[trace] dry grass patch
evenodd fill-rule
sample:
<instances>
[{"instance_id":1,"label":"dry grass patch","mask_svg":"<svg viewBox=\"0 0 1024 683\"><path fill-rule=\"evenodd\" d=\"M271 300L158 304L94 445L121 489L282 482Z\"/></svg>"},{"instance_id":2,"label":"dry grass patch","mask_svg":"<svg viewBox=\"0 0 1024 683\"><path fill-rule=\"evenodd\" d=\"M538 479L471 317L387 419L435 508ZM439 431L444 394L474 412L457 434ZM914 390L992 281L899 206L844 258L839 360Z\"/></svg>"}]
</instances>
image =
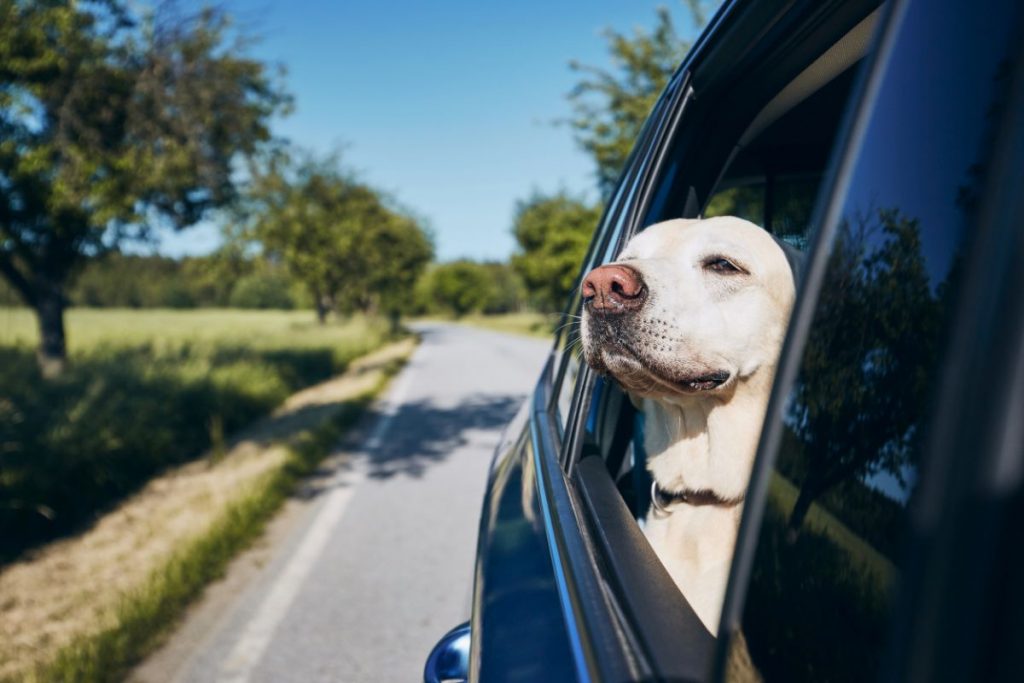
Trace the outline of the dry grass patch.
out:
<instances>
[{"instance_id":1,"label":"dry grass patch","mask_svg":"<svg viewBox=\"0 0 1024 683\"><path fill-rule=\"evenodd\" d=\"M344 426L350 424L413 349L413 339L390 345L352 364L344 375L296 394L270 416L237 436L217 455L175 469L155 479L80 536L51 544L4 568L0 574L0 679L16 679L32 676L47 680L113 680L155 643L181 609L209 580L220 573L232 555L253 539L299 476L321 458Z\"/></svg>"}]
</instances>

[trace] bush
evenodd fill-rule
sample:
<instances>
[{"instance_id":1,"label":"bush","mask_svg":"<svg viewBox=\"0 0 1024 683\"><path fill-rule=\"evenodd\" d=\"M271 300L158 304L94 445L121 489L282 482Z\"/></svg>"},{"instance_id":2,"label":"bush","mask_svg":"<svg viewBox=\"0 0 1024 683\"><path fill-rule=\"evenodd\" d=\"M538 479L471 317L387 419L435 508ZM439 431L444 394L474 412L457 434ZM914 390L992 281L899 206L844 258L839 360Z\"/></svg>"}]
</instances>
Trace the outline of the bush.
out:
<instances>
[{"instance_id":1,"label":"bush","mask_svg":"<svg viewBox=\"0 0 1024 683\"><path fill-rule=\"evenodd\" d=\"M101 341L73 353L70 367L58 380L43 381L29 345L0 345L0 512L0 562L10 560L29 547L79 528L166 468L195 458L224 437L272 410L292 392L343 370L349 361L384 342L386 325L361 319L339 326L302 328L280 324L281 314L239 313L235 316L271 316L277 328L235 330L235 334L251 337L248 342L235 336L191 341L167 337L128 345ZM209 330L215 319L200 313L160 313L166 325L184 325L189 319ZM104 319L121 323L124 312L109 312ZM150 314L132 313L142 319Z\"/></svg>"},{"instance_id":2,"label":"bush","mask_svg":"<svg viewBox=\"0 0 1024 683\"><path fill-rule=\"evenodd\" d=\"M416 310L421 313L449 313L459 317L471 313L495 314L512 312L522 309L524 298L524 290L520 280L507 264L497 263L478 263L467 259L435 265L421 277L415 290Z\"/></svg>"},{"instance_id":3,"label":"bush","mask_svg":"<svg viewBox=\"0 0 1024 683\"><path fill-rule=\"evenodd\" d=\"M281 274L269 273L254 273L240 278L232 288L228 303L231 307L254 309L276 309L287 310L295 308L295 303L290 292L291 284L289 279Z\"/></svg>"}]
</instances>

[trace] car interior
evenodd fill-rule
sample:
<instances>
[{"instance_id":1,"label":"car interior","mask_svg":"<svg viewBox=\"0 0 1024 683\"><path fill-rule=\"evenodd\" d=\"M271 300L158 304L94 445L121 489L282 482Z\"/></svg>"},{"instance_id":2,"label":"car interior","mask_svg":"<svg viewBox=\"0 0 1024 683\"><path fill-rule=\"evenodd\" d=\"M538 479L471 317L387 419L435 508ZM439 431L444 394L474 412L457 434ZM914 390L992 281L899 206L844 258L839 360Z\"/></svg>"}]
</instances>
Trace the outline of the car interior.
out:
<instances>
[{"instance_id":1,"label":"car interior","mask_svg":"<svg viewBox=\"0 0 1024 683\"><path fill-rule=\"evenodd\" d=\"M860 68L871 47L879 13L879 2L822 3L822 11L805 11L792 21L802 22L798 28L775 16L772 23L736 26L692 68L687 87L692 89L649 194L642 199L633 230L668 219L735 215L754 222L801 251L812 243L815 211L847 113L848 104L859 83ZM645 466L643 446L644 417L614 382L598 376L592 383L581 382L571 408L563 394L560 411L579 424L582 437L565 442L563 456L575 481L612 589L622 606L623 618L639 636L658 671L665 677L704 678L716 637L703 628L647 544L641 530L650 502L651 480ZM579 361L570 353L564 355L560 376L576 372L568 366ZM629 227L616 244L604 247L611 256L629 237ZM591 255L598 264L602 255Z\"/></svg>"}]
</instances>

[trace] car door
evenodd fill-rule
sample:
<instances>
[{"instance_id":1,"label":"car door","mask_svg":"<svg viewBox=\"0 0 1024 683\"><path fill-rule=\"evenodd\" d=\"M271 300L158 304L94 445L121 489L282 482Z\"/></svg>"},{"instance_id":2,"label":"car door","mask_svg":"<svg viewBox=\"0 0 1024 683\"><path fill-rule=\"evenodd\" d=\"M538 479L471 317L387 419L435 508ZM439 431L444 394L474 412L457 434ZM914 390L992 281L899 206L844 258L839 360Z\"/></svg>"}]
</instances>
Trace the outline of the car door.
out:
<instances>
[{"instance_id":1,"label":"car door","mask_svg":"<svg viewBox=\"0 0 1024 683\"><path fill-rule=\"evenodd\" d=\"M1009 515L1020 511L1021 206L1019 197L1022 107L1021 6L1013 2L988 2L983 11L961 2L893 2L855 116L820 211L821 225L778 374L748 495L723 621L715 679L775 681L984 680L1020 677L1020 666L1006 651L1020 644L1020 620L1000 596L1019 596L1020 552L1008 550Z\"/></svg>"}]
</instances>

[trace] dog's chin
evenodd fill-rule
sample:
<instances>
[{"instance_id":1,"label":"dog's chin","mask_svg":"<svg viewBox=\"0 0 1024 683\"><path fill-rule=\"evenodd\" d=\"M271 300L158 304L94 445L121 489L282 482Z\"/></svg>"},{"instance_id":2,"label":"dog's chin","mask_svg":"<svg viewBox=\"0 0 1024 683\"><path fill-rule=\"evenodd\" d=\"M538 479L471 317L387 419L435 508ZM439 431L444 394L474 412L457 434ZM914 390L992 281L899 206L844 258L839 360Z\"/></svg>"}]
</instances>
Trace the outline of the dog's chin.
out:
<instances>
[{"instance_id":1,"label":"dog's chin","mask_svg":"<svg viewBox=\"0 0 1024 683\"><path fill-rule=\"evenodd\" d=\"M705 394L715 393L728 389L734 374L727 370L706 368L673 371L645 358L625 345L616 344L597 347L585 354L588 364L597 371L612 377L628 391L640 396L653 397Z\"/></svg>"}]
</instances>

